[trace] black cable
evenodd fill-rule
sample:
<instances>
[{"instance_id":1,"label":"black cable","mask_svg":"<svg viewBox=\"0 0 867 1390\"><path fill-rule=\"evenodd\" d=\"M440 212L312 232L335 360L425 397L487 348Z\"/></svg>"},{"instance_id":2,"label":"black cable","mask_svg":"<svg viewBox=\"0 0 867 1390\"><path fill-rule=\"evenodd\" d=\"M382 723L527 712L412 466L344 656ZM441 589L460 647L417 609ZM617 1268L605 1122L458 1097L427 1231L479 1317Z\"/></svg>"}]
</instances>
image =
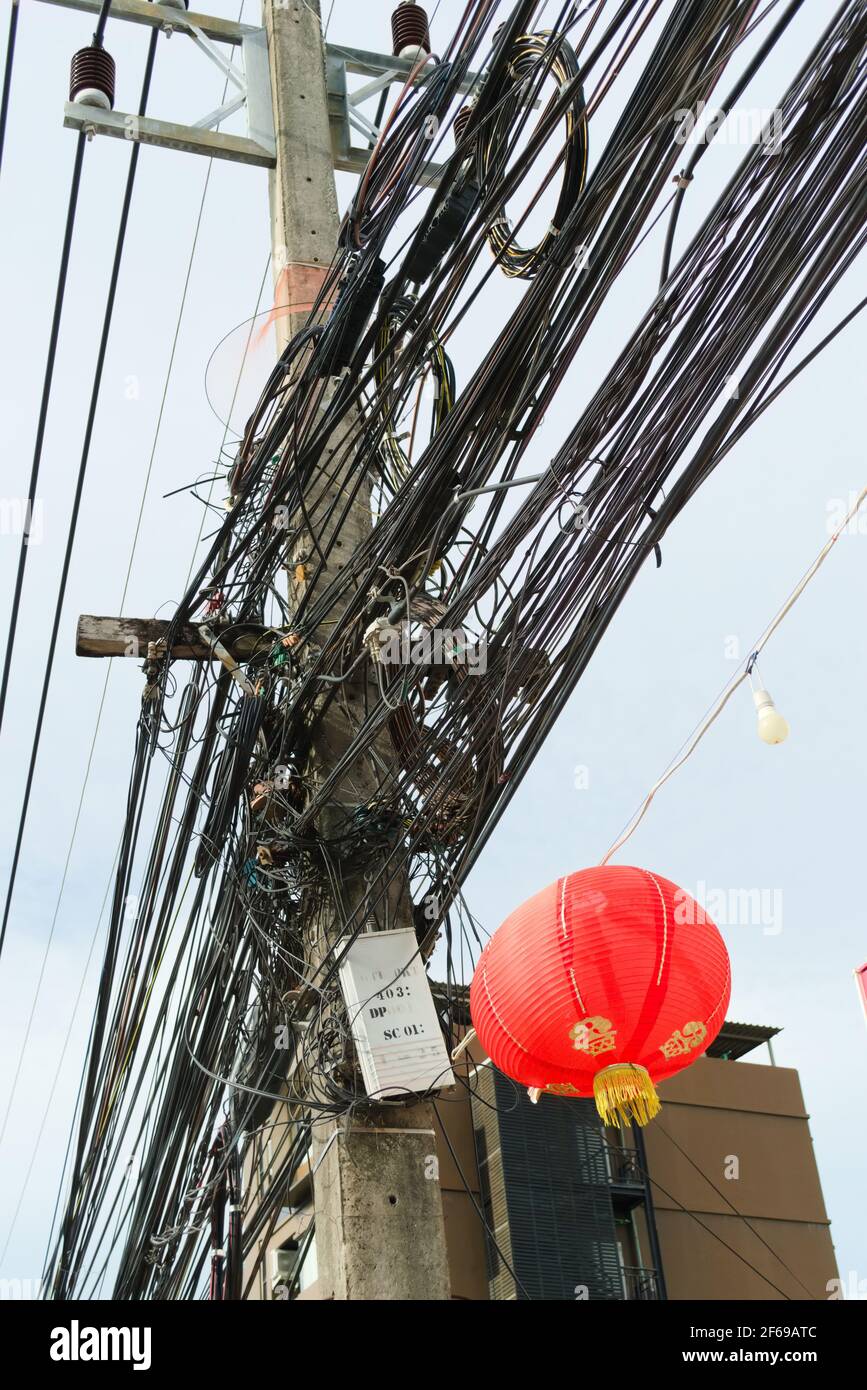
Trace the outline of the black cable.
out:
<instances>
[{"instance_id":1,"label":"black cable","mask_svg":"<svg viewBox=\"0 0 867 1390\"><path fill-rule=\"evenodd\" d=\"M10 621L0 687L0 729L2 729L13 649L17 628L22 588L28 552L30 527L36 496L59 334L86 140L83 130L77 139L58 278L40 406L33 460L28 491L27 508L13 594Z\"/></svg>"},{"instance_id":2,"label":"black cable","mask_svg":"<svg viewBox=\"0 0 867 1390\"><path fill-rule=\"evenodd\" d=\"M2 99L0 99L0 170L2 170L2 163L5 141L14 57L19 8L19 0L12 0L2 92Z\"/></svg>"},{"instance_id":3,"label":"black cable","mask_svg":"<svg viewBox=\"0 0 867 1390\"><path fill-rule=\"evenodd\" d=\"M111 6L112 0L102 0L102 3L98 18L96 29L93 35L93 45L97 47L102 47L105 30Z\"/></svg>"},{"instance_id":4,"label":"black cable","mask_svg":"<svg viewBox=\"0 0 867 1390\"><path fill-rule=\"evenodd\" d=\"M660 1191L668 1200L673 1202L682 1213L687 1215L706 1232L731 1253L765 1283L772 1288L786 1301L791 1301L786 1293L769 1278L765 1275L733 1246L717 1233L694 1212L687 1207L676 1197L665 1189L652 1174L649 1170L644 1168L635 1160L636 1166L642 1173L645 1179Z\"/></svg>"},{"instance_id":5,"label":"black cable","mask_svg":"<svg viewBox=\"0 0 867 1390\"><path fill-rule=\"evenodd\" d=\"M132 147L93 381L82 449L52 627L45 659L45 667L23 799L16 836L0 932L0 954L4 944L27 817L62 612L93 433L105 359L112 320L139 154L141 146L136 142ZM3 698L6 689L26 552L27 538L25 534L17 578L12 623L4 670ZM138 115L144 115L149 93L159 32L156 28L150 37ZM50 390L50 375L47 379L48 392L44 395L37 452L39 459ZM85 136L79 135L76 171L80 175L80 162ZM50 354L52 375L56 336L54 331ZM74 217L74 204L68 225L69 241ZM31 496L35 496L35 475L31 482ZM65 285L66 261L61 282ZM56 312L56 327L59 328L59 312ZM63 305L61 288L59 304ZM65 251L68 262L68 244Z\"/></svg>"},{"instance_id":6,"label":"black cable","mask_svg":"<svg viewBox=\"0 0 867 1390\"><path fill-rule=\"evenodd\" d=\"M725 1192L718 1187L708 1175L661 1124L657 1118L654 1129L663 1134L699 1174L726 1203L736 1215L765 1247L768 1251L783 1267L786 1271L801 1287L811 1300L815 1297L782 1257L761 1235L746 1216L737 1209Z\"/></svg>"},{"instance_id":7,"label":"black cable","mask_svg":"<svg viewBox=\"0 0 867 1390\"><path fill-rule=\"evenodd\" d=\"M489 1224L479 1203L466 1178L435 1102L433 1107L440 1129L465 1190L470 1199L478 1217L500 1260L505 1266L514 1282L517 1291L519 1291L529 1300L531 1296L497 1241L495 1233Z\"/></svg>"}]
</instances>

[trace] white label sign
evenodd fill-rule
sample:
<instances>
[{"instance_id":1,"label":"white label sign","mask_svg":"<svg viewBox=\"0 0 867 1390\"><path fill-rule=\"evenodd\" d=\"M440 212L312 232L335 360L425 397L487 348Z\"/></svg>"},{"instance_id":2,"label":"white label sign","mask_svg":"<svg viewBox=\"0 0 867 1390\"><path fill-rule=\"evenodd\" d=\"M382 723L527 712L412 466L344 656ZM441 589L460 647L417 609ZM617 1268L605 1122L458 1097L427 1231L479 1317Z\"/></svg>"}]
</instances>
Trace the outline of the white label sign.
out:
<instances>
[{"instance_id":1,"label":"white label sign","mask_svg":"<svg viewBox=\"0 0 867 1390\"><path fill-rule=\"evenodd\" d=\"M392 931L379 931L359 936L350 947L339 968L340 983L368 1097L384 1097L451 1086L454 1079L414 929Z\"/></svg>"}]
</instances>

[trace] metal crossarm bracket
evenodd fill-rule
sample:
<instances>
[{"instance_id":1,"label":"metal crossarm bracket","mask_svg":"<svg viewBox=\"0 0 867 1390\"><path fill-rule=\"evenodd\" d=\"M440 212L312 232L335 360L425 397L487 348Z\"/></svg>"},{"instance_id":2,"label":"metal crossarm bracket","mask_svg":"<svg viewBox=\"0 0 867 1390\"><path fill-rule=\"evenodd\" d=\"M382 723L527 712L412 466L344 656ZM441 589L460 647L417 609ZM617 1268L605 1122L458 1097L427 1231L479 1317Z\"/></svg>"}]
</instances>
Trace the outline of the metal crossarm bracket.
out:
<instances>
[{"instance_id":1,"label":"metal crossarm bracket","mask_svg":"<svg viewBox=\"0 0 867 1390\"><path fill-rule=\"evenodd\" d=\"M275 157L254 140L212 131L204 126L189 126L148 118L144 118L116 111L105 111L75 103L65 103L63 126L92 134L105 135L152 145L270 168L275 166Z\"/></svg>"},{"instance_id":2,"label":"metal crossarm bracket","mask_svg":"<svg viewBox=\"0 0 867 1390\"><path fill-rule=\"evenodd\" d=\"M153 3L149 0L113 0L109 14L111 20L126 20L152 27L158 27L170 32L190 33L196 28L210 39L233 45L240 45L245 35L258 32L257 27L181 9L174 6ZM62 8L94 14L101 10L101 0L42 0Z\"/></svg>"},{"instance_id":3,"label":"metal crossarm bracket","mask_svg":"<svg viewBox=\"0 0 867 1390\"><path fill-rule=\"evenodd\" d=\"M359 108L393 83L404 84L415 66L411 61L391 54L384 54L338 45L326 44L326 69L328 102L334 167L340 171L358 173L364 171L370 156L370 148L379 135L379 127ZM423 166L417 180L424 185L436 185L443 165L431 162ZM347 73L370 77L370 81L354 91L348 92ZM479 75L469 73L459 88L462 93L471 92L479 83ZM361 134L368 143L361 147L352 145L352 129ZM422 69L415 80L419 86L429 79L433 69Z\"/></svg>"},{"instance_id":4,"label":"metal crossarm bracket","mask_svg":"<svg viewBox=\"0 0 867 1390\"><path fill-rule=\"evenodd\" d=\"M275 167L275 139L266 30L146 0L113 0L109 18L159 28L170 34L186 34L236 89L226 102L190 125L72 103L65 105L64 123L66 127L219 158L271 168ZM412 72L412 61L395 56L326 43L327 92L334 168L355 174L364 170L379 132L375 122L361 108L394 82L403 84ZM221 133L214 128L243 106L247 115L247 136L242 137ZM41 0L64 8L94 14L100 10L101 0ZM418 183L431 186L437 184L442 166L430 161L418 172ZM225 46L241 48L242 67L237 66L220 50ZM352 92L348 90L347 73L368 77L368 82ZM478 86L478 75L468 73L459 90L465 94ZM432 69L426 68L414 80L420 85L429 79ZM358 146L352 143L353 130L361 135L365 143Z\"/></svg>"},{"instance_id":5,"label":"metal crossarm bracket","mask_svg":"<svg viewBox=\"0 0 867 1390\"><path fill-rule=\"evenodd\" d=\"M107 111L73 102L65 104L64 125L93 134L108 135L266 167L274 167L276 151L266 33L263 28L237 24L169 6L137 0L113 0L109 18L134 22L189 36L197 47L218 69L236 91L226 102L191 125L141 117L118 111ZM247 138L216 132L214 128L244 106L247 119ZM100 0L43 0L60 7L95 13L100 9ZM227 45L241 48L242 68L228 59L220 49Z\"/></svg>"}]
</instances>

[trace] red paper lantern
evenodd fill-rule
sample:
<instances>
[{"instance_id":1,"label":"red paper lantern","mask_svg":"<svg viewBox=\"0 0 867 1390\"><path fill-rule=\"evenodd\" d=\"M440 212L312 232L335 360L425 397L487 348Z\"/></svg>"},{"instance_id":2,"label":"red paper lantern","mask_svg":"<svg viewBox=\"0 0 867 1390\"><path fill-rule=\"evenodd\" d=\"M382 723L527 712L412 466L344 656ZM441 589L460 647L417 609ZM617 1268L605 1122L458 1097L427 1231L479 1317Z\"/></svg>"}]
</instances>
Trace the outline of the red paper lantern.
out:
<instances>
[{"instance_id":1,"label":"red paper lantern","mask_svg":"<svg viewBox=\"0 0 867 1390\"><path fill-rule=\"evenodd\" d=\"M689 895L661 876L635 867L607 866L583 870L558 880L516 909L490 939L479 960L469 993L472 1022L481 1043L498 1069L535 1092L595 1097L602 1120L615 1125L634 1119L643 1125L660 1110L654 1083L686 1067L705 1051L722 1027L730 995L730 967L726 947L715 924Z\"/></svg>"}]
</instances>

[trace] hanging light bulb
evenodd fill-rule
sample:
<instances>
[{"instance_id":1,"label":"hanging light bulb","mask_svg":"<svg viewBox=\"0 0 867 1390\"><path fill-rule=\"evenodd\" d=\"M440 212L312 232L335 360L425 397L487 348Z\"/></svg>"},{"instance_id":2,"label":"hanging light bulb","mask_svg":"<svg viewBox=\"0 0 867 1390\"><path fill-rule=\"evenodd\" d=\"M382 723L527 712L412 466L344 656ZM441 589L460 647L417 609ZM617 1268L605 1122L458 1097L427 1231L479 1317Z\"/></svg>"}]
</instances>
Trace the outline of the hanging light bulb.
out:
<instances>
[{"instance_id":1,"label":"hanging light bulb","mask_svg":"<svg viewBox=\"0 0 867 1390\"><path fill-rule=\"evenodd\" d=\"M764 742L771 745L782 743L788 737L789 729L787 721L778 711L769 693L763 688L753 689L753 697L758 717L757 728L759 736Z\"/></svg>"},{"instance_id":2,"label":"hanging light bulb","mask_svg":"<svg viewBox=\"0 0 867 1390\"><path fill-rule=\"evenodd\" d=\"M747 674L751 685L754 703L757 713L757 731L762 741L770 745L782 743L788 737L789 729L787 721L778 711L772 698L762 683L756 667L757 653L753 653L748 663ZM754 670L756 675L756 681L752 680Z\"/></svg>"}]
</instances>

